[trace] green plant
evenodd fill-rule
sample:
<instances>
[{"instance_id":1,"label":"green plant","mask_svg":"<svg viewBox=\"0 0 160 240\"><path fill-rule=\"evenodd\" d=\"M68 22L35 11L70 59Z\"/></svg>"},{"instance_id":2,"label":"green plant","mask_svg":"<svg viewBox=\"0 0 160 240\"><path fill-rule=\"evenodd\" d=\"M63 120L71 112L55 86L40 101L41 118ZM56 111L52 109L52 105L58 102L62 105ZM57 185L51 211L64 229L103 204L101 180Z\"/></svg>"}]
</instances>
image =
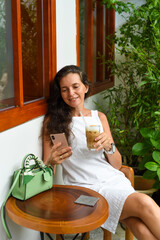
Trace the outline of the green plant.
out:
<instances>
[{"instance_id":1,"label":"green plant","mask_svg":"<svg viewBox=\"0 0 160 240\"><path fill-rule=\"evenodd\" d=\"M102 0L101 3L106 5L106 8L110 9L114 9L113 8L120 14L124 13L122 12L126 12L130 13L132 8L133 10L135 6L135 5L129 2L127 2L127 3L121 0L120 1L118 0Z\"/></svg>"},{"instance_id":2,"label":"green plant","mask_svg":"<svg viewBox=\"0 0 160 240\"><path fill-rule=\"evenodd\" d=\"M159 189L160 187L160 130L158 129L142 128L140 131L141 134L143 138L142 142L137 143L133 146L132 151L133 154L138 156L142 158L141 162L139 164L139 168L145 171L143 175L144 178L150 179L154 179L156 180L153 186L155 188Z\"/></svg>"},{"instance_id":3,"label":"green plant","mask_svg":"<svg viewBox=\"0 0 160 240\"><path fill-rule=\"evenodd\" d=\"M138 159L135 157L133 161L132 151L132 147L135 142L139 140L139 135L136 130L137 128L135 122L135 109L134 105L136 100L141 93L141 89L138 84L140 80L135 69L137 69L137 64L133 60L128 58L123 61L121 61L112 65L112 70L119 80L119 84L110 89L108 89L102 93L103 95L103 102L104 108L101 104L95 103L101 111L105 113L108 119L115 142L117 146L123 157L127 157L127 164L131 165L137 165L136 161L134 161Z\"/></svg>"},{"instance_id":4,"label":"green plant","mask_svg":"<svg viewBox=\"0 0 160 240\"><path fill-rule=\"evenodd\" d=\"M115 141L122 155L127 156L127 164L133 166L138 164L140 159L133 156L132 147L135 143L141 141L142 137L139 130L144 127L154 128L160 125L160 102L159 98L160 94L160 18L159 14L160 10L160 5L159 1L153 0L147 0L146 3L136 8L135 5L121 1L109 0L105 0L101 2L108 7L111 7L123 15L124 12L128 12L130 16L126 17L126 22L119 28L119 34L115 32L115 36L110 36L106 39L111 41L115 44L116 52L116 57L115 61L109 60L100 54L99 55L102 59L103 64L107 65L113 75L119 80L120 84L103 92L105 109L100 104L96 103L99 108L107 115Z\"/></svg>"}]
</instances>

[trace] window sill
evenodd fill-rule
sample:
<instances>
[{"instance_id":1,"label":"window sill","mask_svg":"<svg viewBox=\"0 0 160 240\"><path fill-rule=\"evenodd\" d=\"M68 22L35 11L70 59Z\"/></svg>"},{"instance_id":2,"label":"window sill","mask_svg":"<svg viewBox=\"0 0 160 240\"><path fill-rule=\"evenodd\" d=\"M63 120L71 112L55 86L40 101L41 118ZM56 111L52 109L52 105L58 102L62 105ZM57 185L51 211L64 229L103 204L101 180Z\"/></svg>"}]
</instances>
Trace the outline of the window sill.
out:
<instances>
[{"instance_id":1,"label":"window sill","mask_svg":"<svg viewBox=\"0 0 160 240\"><path fill-rule=\"evenodd\" d=\"M105 90L114 86L114 81L110 80L112 81L107 81L94 83L91 89L91 95L90 93L91 96L95 94L99 93Z\"/></svg>"},{"instance_id":2,"label":"window sill","mask_svg":"<svg viewBox=\"0 0 160 240\"><path fill-rule=\"evenodd\" d=\"M24 123L33 119L37 117L41 116L45 114L47 110L47 105L45 100L40 100L40 101L33 103L24 105L23 107L18 107L3 111L0 114L0 132L1 132L14 127L20 124Z\"/></svg>"}]
</instances>

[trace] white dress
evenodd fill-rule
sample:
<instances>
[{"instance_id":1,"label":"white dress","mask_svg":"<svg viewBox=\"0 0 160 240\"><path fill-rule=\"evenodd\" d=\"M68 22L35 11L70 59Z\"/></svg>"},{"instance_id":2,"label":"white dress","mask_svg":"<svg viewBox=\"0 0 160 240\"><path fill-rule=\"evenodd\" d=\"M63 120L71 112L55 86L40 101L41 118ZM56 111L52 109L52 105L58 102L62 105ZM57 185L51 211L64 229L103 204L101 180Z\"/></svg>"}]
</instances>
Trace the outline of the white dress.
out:
<instances>
[{"instance_id":1,"label":"white dress","mask_svg":"<svg viewBox=\"0 0 160 240\"><path fill-rule=\"evenodd\" d=\"M121 212L125 201L128 196L135 191L131 185L130 181L126 178L124 174L111 166L106 160L104 156L103 150L99 151L94 151L88 150L86 140L85 129L85 125L84 121L82 117L73 117L71 128L73 133L70 138L71 145L73 152L72 156L66 160L62 163L62 167L63 179L65 184L83 186L92 189L96 191L106 198L109 205L109 216L105 223L101 226L113 233L115 233ZM89 123L94 124L98 123L101 127L101 131L104 131L100 120L98 116L98 111L91 111L91 117L85 117L85 121Z\"/></svg>"}]
</instances>

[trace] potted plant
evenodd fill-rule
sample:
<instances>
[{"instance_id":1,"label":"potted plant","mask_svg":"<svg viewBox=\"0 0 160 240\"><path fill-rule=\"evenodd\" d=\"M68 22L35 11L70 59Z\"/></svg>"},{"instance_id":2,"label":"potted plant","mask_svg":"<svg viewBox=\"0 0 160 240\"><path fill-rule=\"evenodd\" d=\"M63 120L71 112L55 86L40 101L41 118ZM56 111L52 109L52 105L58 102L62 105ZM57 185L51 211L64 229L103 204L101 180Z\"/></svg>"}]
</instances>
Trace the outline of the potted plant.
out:
<instances>
[{"instance_id":1,"label":"potted plant","mask_svg":"<svg viewBox=\"0 0 160 240\"><path fill-rule=\"evenodd\" d=\"M149 179L150 183L151 183L149 192L152 194L156 189L160 189L160 128L155 129L149 128L143 128L139 130L143 138L141 142L135 144L132 149L133 154L138 156L141 158L141 162L139 164L139 168L145 170L143 177L145 179Z\"/></svg>"}]
</instances>

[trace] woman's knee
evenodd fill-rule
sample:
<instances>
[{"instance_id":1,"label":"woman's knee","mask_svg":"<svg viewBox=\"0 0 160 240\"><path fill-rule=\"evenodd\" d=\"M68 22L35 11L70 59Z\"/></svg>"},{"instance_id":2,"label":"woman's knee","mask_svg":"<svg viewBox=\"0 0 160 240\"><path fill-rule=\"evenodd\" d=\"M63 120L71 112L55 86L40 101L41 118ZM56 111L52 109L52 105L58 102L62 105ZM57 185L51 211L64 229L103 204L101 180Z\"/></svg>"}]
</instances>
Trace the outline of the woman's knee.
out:
<instances>
[{"instance_id":1,"label":"woman's knee","mask_svg":"<svg viewBox=\"0 0 160 240\"><path fill-rule=\"evenodd\" d=\"M139 211L140 215L144 215L145 213L149 214L153 214L153 211L154 213L156 206L157 208L157 205L151 197L145 194L140 194L142 193L138 194L138 198L137 199Z\"/></svg>"},{"instance_id":2,"label":"woman's knee","mask_svg":"<svg viewBox=\"0 0 160 240\"><path fill-rule=\"evenodd\" d=\"M132 216L135 217L140 217L148 214L152 214L156 205L156 204L148 195L140 193L133 193L127 198L125 203L123 209L121 217L121 220Z\"/></svg>"},{"instance_id":3,"label":"woman's knee","mask_svg":"<svg viewBox=\"0 0 160 240\"><path fill-rule=\"evenodd\" d=\"M147 195L142 193L138 193L137 196L137 202L140 208L140 210L143 208L150 207L154 202L151 197Z\"/></svg>"}]
</instances>

